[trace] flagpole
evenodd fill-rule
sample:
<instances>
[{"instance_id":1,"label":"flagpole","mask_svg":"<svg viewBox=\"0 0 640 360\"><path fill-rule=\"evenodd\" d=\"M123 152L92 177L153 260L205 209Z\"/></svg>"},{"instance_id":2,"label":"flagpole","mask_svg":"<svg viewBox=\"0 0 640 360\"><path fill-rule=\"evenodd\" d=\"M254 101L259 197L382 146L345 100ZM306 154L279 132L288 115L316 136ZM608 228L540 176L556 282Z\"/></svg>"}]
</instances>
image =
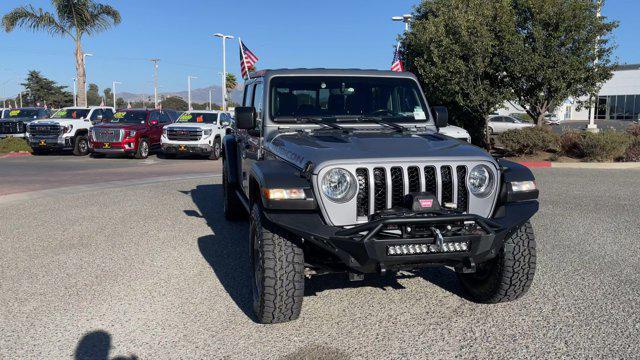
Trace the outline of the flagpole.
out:
<instances>
[{"instance_id":1,"label":"flagpole","mask_svg":"<svg viewBox=\"0 0 640 360\"><path fill-rule=\"evenodd\" d=\"M246 62L244 50L242 44L241 38L239 36L238 40L239 40L240 51L242 56L242 60L247 73L247 80L250 80L250 72Z\"/></svg>"}]
</instances>

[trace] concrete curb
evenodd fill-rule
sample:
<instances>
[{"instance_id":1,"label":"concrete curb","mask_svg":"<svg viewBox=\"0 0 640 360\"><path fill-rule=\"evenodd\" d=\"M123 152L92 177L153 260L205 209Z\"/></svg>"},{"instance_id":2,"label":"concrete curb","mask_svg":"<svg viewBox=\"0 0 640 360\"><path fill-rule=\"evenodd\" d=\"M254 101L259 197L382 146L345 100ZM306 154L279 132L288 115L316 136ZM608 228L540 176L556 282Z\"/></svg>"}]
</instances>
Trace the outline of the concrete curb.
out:
<instances>
[{"instance_id":1,"label":"concrete curb","mask_svg":"<svg viewBox=\"0 0 640 360\"><path fill-rule=\"evenodd\" d=\"M11 194L0 196L0 207L5 205L18 203L35 199L55 197L70 195L75 195L102 190L152 184L165 182L209 178L221 178L222 174L207 174L198 173L194 174L184 174L172 176L157 177L144 179L123 180L100 183L73 186Z\"/></svg>"},{"instance_id":2,"label":"concrete curb","mask_svg":"<svg viewBox=\"0 0 640 360\"><path fill-rule=\"evenodd\" d=\"M32 154L28 152L13 152L4 155L0 155L0 159L9 158L14 158L28 156L32 156Z\"/></svg>"},{"instance_id":3,"label":"concrete curb","mask_svg":"<svg viewBox=\"0 0 640 360\"><path fill-rule=\"evenodd\" d=\"M640 162L620 162L602 163L594 162L590 163L586 162L564 163L553 162L544 161L542 162L517 162L520 164L528 167L529 168L551 168L574 169L593 169L610 170L633 169L640 169Z\"/></svg>"}]
</instances>

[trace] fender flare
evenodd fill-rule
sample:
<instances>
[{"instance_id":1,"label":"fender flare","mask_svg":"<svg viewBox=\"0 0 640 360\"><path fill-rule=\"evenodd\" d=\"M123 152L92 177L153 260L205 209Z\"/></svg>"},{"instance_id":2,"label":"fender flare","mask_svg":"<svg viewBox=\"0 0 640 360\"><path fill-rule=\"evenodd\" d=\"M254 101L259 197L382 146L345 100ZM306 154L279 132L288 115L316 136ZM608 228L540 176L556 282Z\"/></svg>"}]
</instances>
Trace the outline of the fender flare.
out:
<instances>
[{"instance_id":1,"label":"fender flare","mask_svg":"<svg viewBox=\"0 0 640 360\"><path fill-rule=\"evenodd\" d=\"M250 171L250 184L254 184L249 187L258 185L258 189L250 189L250 194L254 194L259 193L263 207L267 209L280 210L315 210L317 206L311 183L306 178L302 177L299 170L293 166L285 162L278 160L263 160L253 164ZM266 199L262 189L304 189L306 199L302 200L272 200Z\"/></svg>"},{"instance_id":2,"label":"fender flare","mask_svg":"<svg viewBox=\"0 0 640 360\"><path fill-rule=\"evenodd\" d=\"M511 187L510 182L535 181L535 177L530 169L523 165L503 159L498 159L497 161L500 167L502 175L501 180L499 198L499 204L501 204L531 200L537 200L539 196L539 190L537 189L533 191L522 193L512 193L510 190Z\"/></svg>"},{"instance_id":3,"label":"fender flare","mask_svg":"<svg viewBox=\"0 0 640 360\"><path fill-rule=\"evenodd\" d=\"M223 137L222 142L222 149L223 165L225 168L228 183L234 186L240 184L239 177L239 166L237 146L238 141L235 134L228 134Z\"/></svg>"}]
</instances>

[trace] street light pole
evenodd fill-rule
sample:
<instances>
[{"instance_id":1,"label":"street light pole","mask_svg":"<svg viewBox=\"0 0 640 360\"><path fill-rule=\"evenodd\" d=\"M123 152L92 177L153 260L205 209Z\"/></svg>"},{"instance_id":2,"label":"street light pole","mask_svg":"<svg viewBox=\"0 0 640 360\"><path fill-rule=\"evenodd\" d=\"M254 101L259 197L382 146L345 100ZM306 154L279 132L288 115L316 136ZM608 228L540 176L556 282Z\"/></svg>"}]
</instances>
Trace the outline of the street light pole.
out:
<instances>
[{"instance_id":1,"label":"street light pole","mask_svg":"<svg viewBox=\"0 0 640 360\"><path fill-rule=\"evenodd\" d=\"M118 84L122 84L122 83L117 81L113 81L112 91L113 97L113 105L114 109L117 108L116 101L116 85Z\"/></svg>"},{"instance_id":2,"label":"street light pole","mask_svg":"<svg viewBox=\"0 0 640 360\"><path fill-rule=\"evenodd\" d=\"M405 14L401 16L393 16L392 19L394 21L400 21L404 22L405 28L405 32L408 32L409 30L409 25L411 21L413 16L410 14Z\"/></svg>"},{"instance_id":3,"label":"street light pole","mask_svg":"<svg viewBox=\"0 0 640 360\"><path fill-rule=\"evenodd\" d=\"M157 93L158 85L158 62L161 60L158 58L154 58L149 60L154 63L154 99L155 107L157 110L158 106L158 91Z\"/></svg>"},{"instance_id":4,"label":"street light pole","mask_svg":"<svg viewBox=\"0 0 640 360\"><path fill-rule=\"evenodd\" d=\"M231 35L225 35L221 33L217 33L212 36L219 37L222 39L223 68L222 81L222 111L226 111L227 107L226 94L226 73L227 75L226 68L226 39L231 39L235 38Z\"/></svg>"},{"instance_id":5,"label":"street light pole","mask_svg":"<svg viewBox=\"0 0 640 360\"><path fill-rule=\"evenodd\" d=\"M188 109L189 111L193 110L192 107L191 88L191 80L193 79L197 79L197 77L189 75L187 78L188 80Z\"/></svg>"},{"instance_id":6,"label":"street light pole","mask_svg":"<svg viewBox=\"0 0 640 360\"><path fill-rule=\"evenodd\" d=\"M591 97L591 103L589 109L589 123L586 130L590 132L596 133L600 131L599 130L595 121L595 114L596 108L595 104L598 100L598 95L594 93ZM599 19L601 16L602 0L595 0L597 9L596 10L596 15ZM594 68L598 61L597 54L598 48L599 36L596 41L595 50L596 48L596 58L594 61Z\"/></svg>"},{"instance_id":7,"label":"street light pole","mask_svg":"<svg viewBox=\"0 0 640 360\"><path fill-rule=\"evenodd\" d=\"M86 102L85 106L88 106L87 89L88 80L86 68L86 58L87 56L91 57L94 55L91 53L86 53L84 54L83 55L83 63L85 67L85 76L84 89L84 94L85 102Z\"/></svg>"}]
</instances>

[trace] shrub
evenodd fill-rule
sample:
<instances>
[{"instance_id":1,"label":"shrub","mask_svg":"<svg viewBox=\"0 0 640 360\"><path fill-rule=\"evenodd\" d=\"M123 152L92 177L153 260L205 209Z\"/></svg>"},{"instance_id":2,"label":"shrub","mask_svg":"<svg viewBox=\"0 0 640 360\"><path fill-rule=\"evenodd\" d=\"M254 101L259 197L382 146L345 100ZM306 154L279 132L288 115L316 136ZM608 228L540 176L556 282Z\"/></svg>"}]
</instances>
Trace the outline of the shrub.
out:
<instances>
[{"instance_id":1,"label":"shrub","mask_svg":"<svg viewBox=\"0 0 640 360\"><path fill-rule=\"evenodd\" d=\"M627 133L637 138L638 137L640 137L640 123L638 124L634 124L630 125L627 129Z\"/></svg>"},{"instance_id":2,"label":"shrub","mask_svg":"<svg viewBox=\"0 0 640 360\"><path fill-rule=\"evenodd\" d=\"M597 133L570 131L563 134L560 141L562 151L567 155L584 159L588 161L604 161L623 160L625 156L626 151L633 139L629 134L611 131L605 131Z\"/></svg>"},{"instance_id":3,"label":"shrub","mask_svg":"<svg viewBox=\"0 0 640 360\"><path fill-rule=\"evenodd\" d=\"M26 152L30 152L31 150L30 146L29 146L27 141L21 138L8 137L0 140L0 153L18 152L22 151Z\"/></svg>"},{"instance_id":4,"label":"shrub","mask_svg":"<svg viewBox=\"0 0 640 360\"><path fill-rule=\"evenodd\" d=\"M531 127L520 129L507 131L498 135L498 141L507 151L517 156L533 154L538 151L556 150L558 145L559 136L546 127Z\"/></svg>"},{"instance_id":5,"label":"shrub","mask_svg":"<svg viewBox=\"0 0 640 360\"><path fill-rule=\"evenodd\" d=\"M630 162L640 162L640 139L635 139L629 146L626 150L625 153L624 160Z\"/></svg>"}]
</instances>

